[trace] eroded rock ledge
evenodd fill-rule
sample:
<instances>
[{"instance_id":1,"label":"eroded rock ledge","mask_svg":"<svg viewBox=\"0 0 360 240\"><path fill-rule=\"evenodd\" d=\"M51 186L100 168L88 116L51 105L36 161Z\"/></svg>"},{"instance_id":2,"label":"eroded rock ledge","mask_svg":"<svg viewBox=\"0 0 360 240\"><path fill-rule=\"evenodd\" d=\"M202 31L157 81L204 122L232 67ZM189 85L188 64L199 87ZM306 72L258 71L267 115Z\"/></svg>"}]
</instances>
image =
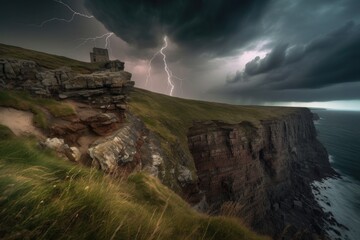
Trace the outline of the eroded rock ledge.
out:
<instances>
[{"instance_id":1,"label":"eroded rock ledge","mask_svg":"<svg viewBox=\"0 0 360 240\"><path fill-rule=\"evenodd\" d=\"M77 115L69 119L56 119L50 128L48 135L53 138L44 143L61 151L71 160L78 161L85 158L94 166L110 174L116 175L137 170L145 170L163 180L166 174L169 182L180 186L190 203L199 202L197 209L203 209L208 206L213 213L238 216L245 220L257 231L284 239L312 239L314 233L324 237L323 226L325 214L316 202L311 192L310 183L314 180L335 174L329 165L327 151L316 138L316 133L311 112L306 109L301 109L280 119L261 121L257 123L243 122L232 124L216 121L197 122L189 129L188 138L189 147L197 169L198 184L189 169L179 162L171 169L165 169L164 163L170 161L164 153L158 136L147 129L142 121L130 114L126 114L127 94L134 84L131 80L131 74L120 69L114 72L112 68L89 74L79 74L67 68L52 70L42 68L32 61L9 59L0 59L0 86L11 89L25 89L37 95L62 99L72 99L76 100ZM177 149L180 155L183 149Z\"/></svg>"},{"instance_id":2,"label":"eroded rock ledge","mask_svg":"<svg viewBox=\"0 0 360 240\"><path fill-rule=\"evenodd\" d=\"M73 98L91 103L105 110L115 110L117 109L125 111L126 107L127 93L134 87L134 81L131 81L131 73L124 71L124 65L114 69L110 63L108 69L106 64L96 72L89 74L81 74L71 70L71 68L65 67L57 69L46 69L39 66L36 62L27 60L15 59L0 59L0 86L10 89L26 90L39 96L61 98L59 99Z\"/></svg>"},{"instance_id":3,"label":"eroded rock ledge","mask_svg":"<svg viewBox=\"0 0 360 240\"><path fill-rule=\"evenodd\" d=\"M229 124L217 121L195 122L188 135L189 147L194 159L199 179L199 188L204 192L211 211L215 213L239 216L244 219L256 230L263 233L270 234L276 238L293 239L297 233L300 239L312 239L312 234L324 235L323 226L325 214L316 202L311 191L310 183L314 180L335 174L329 163L327 151L316 138L316 131L312 120L313 116L308 109L300 109L295 113L280 119L262 121L256 126L249 122L242 122L238 124Z\"/></svg>"}]
</instances>

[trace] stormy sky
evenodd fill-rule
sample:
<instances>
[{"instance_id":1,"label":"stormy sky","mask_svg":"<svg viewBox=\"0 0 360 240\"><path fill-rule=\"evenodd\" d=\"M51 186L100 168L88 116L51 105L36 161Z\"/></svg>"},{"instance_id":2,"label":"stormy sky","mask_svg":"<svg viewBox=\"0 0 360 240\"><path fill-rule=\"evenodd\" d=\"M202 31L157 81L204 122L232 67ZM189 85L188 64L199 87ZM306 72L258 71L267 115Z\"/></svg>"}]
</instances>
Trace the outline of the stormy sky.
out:
<instances>
[{"instance_id":1,"label":"stormy sky","mask_svg":"<svg viewBox=\"0 0 360 240\"><path fill-rule=\"evenodd\" d=\"M66 56L85 61L89 61L89 52L93 46L105 47L105 38L83 42L85 38L100 36L111 31L115 34L110 37L110 52L111 58L125 61L126 70L131 71L137 86L169 95L169 86L161 54L156 55L151 65L150 78L147 84L146 79L149 72L149 60L163 46L165 35L168 40L168 47L164 50L175 87L174 96L240 104L296 105L360 109L360 1L354 0L203 0L62 0L75 11L94 17L88 18L76 15L71 23L55 20L40 26L45 20L53 18L71 19L73 13L66 6L56 1L46 0L29 1L23 0L3 0L0 18L0 42Z\"/></svg>"}]
</instances>

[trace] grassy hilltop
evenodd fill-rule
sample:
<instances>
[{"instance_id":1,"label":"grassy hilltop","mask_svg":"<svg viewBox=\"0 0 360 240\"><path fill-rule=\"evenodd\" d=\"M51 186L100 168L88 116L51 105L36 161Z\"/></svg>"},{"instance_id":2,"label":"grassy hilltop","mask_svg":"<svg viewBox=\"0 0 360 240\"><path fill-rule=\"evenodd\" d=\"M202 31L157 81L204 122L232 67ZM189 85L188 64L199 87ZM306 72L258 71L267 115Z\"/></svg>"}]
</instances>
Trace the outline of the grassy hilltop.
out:
<instances>
[{"instance_id":1,"label":"grassy hilltop","mask_svg":"<svg viewBox=\"0 0 360 240\"><path fill-rule=\"evenodd\" d=\"M148 128L159 135L162 140L161 143L164 150L170 161L165 163L165 169L175 168L176 164L182 161L183 155L177 153L176 148L180 147L183 151L183 153L187 159L192 159L188 146L187 138L188 130L192 125L194 121L220 120L229 123L239 123L242 121L248 121L255 126L262 120L279 118L292 112L296 111L296 108L273 107L255 106L239 106L220 103L209 102L183 99L155 93L146 90L138 89L131 93L130 112L140 117ZM188 163L189 169L194 172L195 168L193 161ZM167 175L164 180L169 185L175 185L167 182Z\"/></svg>"},{"instance_id":2,"label":"grassy hilltop","mask_svg":"<svg viewBox=\"0 0 360 240\"><path fill-rule=\"evenodd\" d=\"M0 239L177 239L265 239L251 231L238 219L223 217L212 217L195 212L186 202L156 179L141 173L134 174L127 178L115 179L93 169L88 168L60 159L51 151L40 148L33 137L17 137L6 127L0 125ZM294 110L289 108L248 107L181 99L153 93L144 90L136 89L131 95L130 112L142 119L148 128L156 133L162 140L162 146L174 166L180 158L172 150L178 144L187 156L191 157L187 145L186 133L194 120L220 120L231 123L247 120L256 126L263 119L277 118ZM71 115L74 111L70 106L54 100L33 98L25 93L0 90L0 105L33 112L35 124L39 127L46 129L47 118ZM96 70L96 65L66 58L0 44L0 57L34 60L43 67L52 69L66 65L79 72L90 72Z\"/></svg>"},{"instance_id":3,"label":"grassy hilltop","mask_svg":"<svg viewBox=\"0 0 360 240\"><path fill-rule=\"evenodd\" d=\"M89 73L94 71L98 69L99 65L98 63L91 63L83 62L65 57L40 52L13 46L2 44L0 42L0 57L5 58L15 58L35 61L39 65L44 68L53 69L59 68L65 66L70 67L74 70L83 73Z\"/></svg>"}]
</instances>

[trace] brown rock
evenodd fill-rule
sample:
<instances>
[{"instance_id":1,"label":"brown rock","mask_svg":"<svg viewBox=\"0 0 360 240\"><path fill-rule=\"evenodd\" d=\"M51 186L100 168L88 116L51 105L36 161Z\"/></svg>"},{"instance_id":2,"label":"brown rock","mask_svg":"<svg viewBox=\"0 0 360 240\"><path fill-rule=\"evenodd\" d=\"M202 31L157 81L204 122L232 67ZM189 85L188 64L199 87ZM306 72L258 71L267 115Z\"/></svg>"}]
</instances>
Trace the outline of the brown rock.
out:
<instances>
[{"instance_id":1,"label":"brown rock","mask_svg":"<svg viewBox=\"0 0 360 240\"><path fill-rule=\"evenodd\" d=\"M87 124L94 132L101 136L104 136L109 134L113 132L119 128L120 126L120 121L118 117L113 113L102 113L100 114L94 115L89 117L85 119L83 119L83 122Z\"/></svg>"},{"instance_id":2,"label":"brown rock","mask_svg":"<svg viewBox=\"0 0 360 240\"><path fill-rule=\"evenodd\" d=\"M127 105L125 104L116 104L116 107L121 110L127 110Z\"/></svg>"},{"instance_id":3,"label":"brown rock","mask_svg":"<svg viewBox=\"0 0 360 240\"><path fill-rule=\"evenodd\" d=\"M321 224L325 213L316 214L298 210L302 208L302 201L311 206L318 206L311 193L310 181L323 177L330 176L334 173L329 164L326 150L316 138L316 131L312 119L311 111L301 109L291 115L285 116L281 119L262 121L259 125L255 126L248 122L244 122L237 124L228 124L216 121L194 123L193 127L189 130L188 139L189 147L193 156L199 179L199 189L204 191L208 202L213 207L212 211L218 212L223 204L231 202L245 206L236 214L247 221L254 228L262 233L270 234L274 236L282 232L287 224L293 224L296 228L317 233L316 229L312 228L314 222Z\"/></svg>"},{"instance_id":4,"label":"brown rock","mask_svg":"<svg viewBox=\"0 0 360 240\"><path fill-rule=\"evenodd\" d=\"M67 123L63 124L56 124L51 127L50 130L52 136L61 137L59 138L65 139L66 142L73 144L75 144L81 135L83 135L87 128L84 124L78 123Z\"/></svg>"}]
</instances>

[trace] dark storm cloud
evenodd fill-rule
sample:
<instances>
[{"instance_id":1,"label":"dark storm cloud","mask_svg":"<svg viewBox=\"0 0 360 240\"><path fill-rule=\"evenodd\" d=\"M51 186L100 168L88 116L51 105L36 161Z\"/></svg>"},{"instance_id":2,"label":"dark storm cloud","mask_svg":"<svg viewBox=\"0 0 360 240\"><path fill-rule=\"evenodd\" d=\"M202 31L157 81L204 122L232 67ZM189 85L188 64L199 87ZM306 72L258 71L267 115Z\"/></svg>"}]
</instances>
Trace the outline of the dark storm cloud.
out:
<instances>
[{"instance_id":1,"label":"dark storm cloud","mask_svg":"<svg viewBox=\"0 0 360 240\"><path fill-rule=\"evenodd\" d=\"M285 59L285 53L288 46L287 44L281 44L277 46L268 54L262 59L258 57L247 63L245 67L245 73L250 76L268 72L269 71L276 68L280 67L283 63Z\"/></svg>"},{"instance_id":2,"label":"dark storm cloud","mask_svg":"<svg viewBox=\"0 0 360 240\"><path fill-rule=\"evenodd\" d=\"M314 39L304 46L289 46L284 44L274 47L273 50L262 59L258 57L247 63L243 72L237 73L233 79L227 79L227 83L234 83L245 78L250 81L255 78L258 82L258 85L266 85L272 89L319 88L334 84L360 81L360 73L358 66L358 60L360 57L360 26L348 21L344 26L325 35Z\"/></svg>"},{"instance_id":3,"label":"dark storm cloud","mask_svg":"<svg viewBox=\"0 0 360 240\"><path fill-rule=\"evenodd\" d=\"M41 28L29 26L53 17L70 18L72 13L65 7L55 1L47 0L28 1L24 0L3 0L0 17L0 42L48 52L88 61L89 50L94 46L104 47L104 39L93 42L76 49L80 38L93 37L112 31L127 43L113 36L111 42L113 56L126 62L128 70L132 72L136 83L140 87L147 75L147 60L163 43L163 35L168 35L170 42L166 52L169 65L174 74L184 79L182 83L184 96L191 98L205 98L212 101L225 97L229 101L237 99L260 101L297 101L359 99L360 85L360 72L357 67L360 56L360 0L354 0L176 0L63 0L77 11L87 13L87 8L96 18L86 19L76 16L73 23L52 22ZM165 78L161 56L153 60L154 86L153 90L157 90ZM268 52L267 56L250 59L246 58L257 52L263 56L264 51Z\"/></svg>"},{"instance_id":4,"label":"dark storm cloud","mask_svg":"<svg viewBox=\"0 0 360 240\"><path fill-rule=\"evenodd\" d=\"M198 53L217 54L226 54L243 45L261 32L261 18L269 0L228 0L224 1L214 0L175 0L171 1L167 0L134 0L130 1L124 0L86 0L85 5L94 15L97 19L104 23L107 28L115 33L129 44L134 45L141 49L157 47L162 43L163 34L168 36L184 50L194 51Z\"/></svg>"}]
</instances>

